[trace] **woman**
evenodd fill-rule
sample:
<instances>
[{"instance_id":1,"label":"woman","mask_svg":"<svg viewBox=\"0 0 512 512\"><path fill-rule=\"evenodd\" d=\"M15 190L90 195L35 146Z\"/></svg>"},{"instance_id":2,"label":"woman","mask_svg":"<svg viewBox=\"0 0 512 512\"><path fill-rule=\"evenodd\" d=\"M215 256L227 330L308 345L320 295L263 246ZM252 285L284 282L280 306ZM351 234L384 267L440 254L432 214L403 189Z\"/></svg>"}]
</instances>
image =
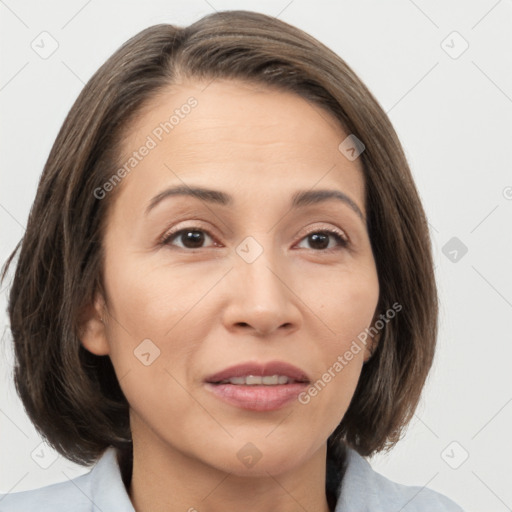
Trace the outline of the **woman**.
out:
<instances>
[{"instance_id":1,"label":"woman","mask_svg":"<svg viewBox=\"0 0 512 512\"><path fill-rule=\"evenodd\" d=\"M61 510L194 511L229 510L264 511L461 510L451 500L431 490L397 485L373 471L364 457L393 446L412 416L433 359L437 329L437 295L426 219L401 146L387 116L361 81L338 56L309 35L274 18L252 12L230 11L212 14L184 29L162 24L144 30L121 47L90 80L71 109L47 160L20 250L8 305L16 357L15 384L29 416L46 440L67 459L86 465L98 461L91 472L68 482L0 497L1 510Z\"/></svg>"}]
</instances>

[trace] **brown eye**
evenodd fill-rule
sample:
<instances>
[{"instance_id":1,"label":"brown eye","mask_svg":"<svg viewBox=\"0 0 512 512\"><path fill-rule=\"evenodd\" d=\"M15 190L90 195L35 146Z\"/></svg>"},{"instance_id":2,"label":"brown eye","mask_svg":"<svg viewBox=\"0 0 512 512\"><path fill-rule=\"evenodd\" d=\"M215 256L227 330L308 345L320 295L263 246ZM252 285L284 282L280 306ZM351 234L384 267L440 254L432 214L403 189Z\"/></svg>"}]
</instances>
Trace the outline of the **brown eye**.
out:
<instances>
[{"instance_id":1,"label":"brown eye","mask_svg":"<svg viewBox=\"0 0 512 512\"><path fill-rule=\"evenodd\" d=\"M206 239L214 240L212 238L205 230L196 228L186 228L178 231L172 232L165 236L161 244L177 246L183 249L195 249L202 248Z\"/></svg>"},{"instance_id":2,"label":"brown eye","mask_svg":"<svg viewBox=\"0 0 512 512\"><path fill-rule=\"evenodd\" d=\"M348 242L341 234L336 231L326 230L310 232L303 240L309 243L310 247L305 247L317 250L327 250L335 248L336 246L341 247L347 247ZM331 240L335 240L333 244L331 244Z\"/></svg>"}]
</instances>

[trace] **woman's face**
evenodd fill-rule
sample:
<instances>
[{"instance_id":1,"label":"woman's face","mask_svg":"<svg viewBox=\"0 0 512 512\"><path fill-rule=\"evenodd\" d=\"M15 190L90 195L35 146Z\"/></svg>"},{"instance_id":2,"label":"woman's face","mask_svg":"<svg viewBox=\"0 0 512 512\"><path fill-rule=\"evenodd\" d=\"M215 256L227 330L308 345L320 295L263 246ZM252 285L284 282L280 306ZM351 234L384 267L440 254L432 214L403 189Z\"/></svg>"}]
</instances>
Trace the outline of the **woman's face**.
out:
<instances>
[{"instance_id":1,"label":"woman's face","mask_svg":"<svg viewBox=\"0 0 512 512\"><path fill-rule=\"evenodd\" d=\"M369 350L360 343L357 351L353 341L371 325L379 297L378 277L365 222L364 181L360 159L348 159L337 147L347 137L329 114L294 94L230 81L215 81L209 85L189 82L156 97L137 119L124 142L122 181L106 225L104 281L106 306L105 327L92 318L81 341L91 352L110 356L123 391L131 407L130 416L134 440L236 474L276 474L298 466L325 448L326 440L345 415ZM307 391L316 383L316 393Z\"/></svg>"}]
</instances>

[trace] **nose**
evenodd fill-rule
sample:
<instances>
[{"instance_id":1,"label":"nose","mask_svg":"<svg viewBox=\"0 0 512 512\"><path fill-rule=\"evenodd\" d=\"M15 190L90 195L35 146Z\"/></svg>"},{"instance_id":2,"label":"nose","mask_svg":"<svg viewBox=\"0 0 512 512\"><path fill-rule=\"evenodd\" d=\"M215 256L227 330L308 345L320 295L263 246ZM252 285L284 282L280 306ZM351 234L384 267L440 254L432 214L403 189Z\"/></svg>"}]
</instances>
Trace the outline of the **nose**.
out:
<instances>
[{"instance_id":1,"label":"nose","mask_svg":"<svg viewBox=\"0 0 512 512\"><path fill-rule=\"evenodd\" d=\"M280 332L289 334L300 328L302 317L299 306L301 302L293 289L292 279L289 271L285 272L277 266L275 261L270 261L264 252L254 262L249 263L235 255L235 262L233 270L229 274L229 283L225 283L229 290L229 300L223 312L223 323L228 331L245 331L256 336L267 336Z\"/></svg>"}]
</instances>

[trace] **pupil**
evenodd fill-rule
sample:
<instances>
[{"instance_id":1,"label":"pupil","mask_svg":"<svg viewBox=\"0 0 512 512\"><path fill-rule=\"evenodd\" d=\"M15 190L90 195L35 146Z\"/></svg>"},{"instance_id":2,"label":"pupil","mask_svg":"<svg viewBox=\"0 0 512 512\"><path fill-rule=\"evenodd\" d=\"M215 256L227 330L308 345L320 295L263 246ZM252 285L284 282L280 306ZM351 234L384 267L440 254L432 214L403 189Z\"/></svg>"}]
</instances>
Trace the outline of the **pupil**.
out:
<instances>
[{"instance_id":1,"label":"pupil","mask_svg":"<svg viewBox=\"0 0 512 512\"><path fill-rule=\"evenodd\" d=\"M203 233L196 231L189 231L181 235L187 238L183 239L182 237L182 241L185 246L191 248L197 248L201 246L204 241L204 237Z\"/></svg>"},{"instance_id":2,"label":"pupil","mask_svg":"<svg viewBox=\"0 0 512 512\"><path fill-rule=\"evenodd\" d=\"M329 240L328 235L320 233L316 234L317 233L310 235L310 240L312 243L313 248L322 249L328 248Z\"/></svg>"}]
</instances>

